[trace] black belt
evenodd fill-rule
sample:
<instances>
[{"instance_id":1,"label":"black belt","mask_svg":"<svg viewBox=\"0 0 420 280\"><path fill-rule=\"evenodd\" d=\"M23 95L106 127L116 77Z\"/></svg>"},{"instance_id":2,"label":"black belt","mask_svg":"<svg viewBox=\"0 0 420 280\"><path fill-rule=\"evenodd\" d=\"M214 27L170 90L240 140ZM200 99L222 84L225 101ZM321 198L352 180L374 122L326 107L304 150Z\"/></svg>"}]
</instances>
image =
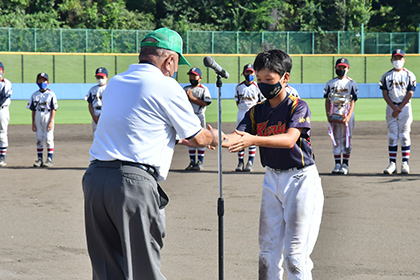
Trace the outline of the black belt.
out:
<instances>
[{"instance_id":1,"label":"black belt","mask_svg":"<svg viewBox=\"0 0 420 280\"><path fill-rule=\"evenodd\" d=\"M158 173L154 167L146 164L136 163L137 162L132 162L116 160L114 161L110 161L114 163L119 163L124 166L124 165L133 166L141 169L145 171L154 177L154 178L156 181L158 177ZM107 162L105 161L94 160L90 163L93 164L104 162Z\"/></svg>"},{"instance_id":2,"label":"black belt","mask_svg":"<svg viewBox=\"0 0 420 280\"><path fill-rule=\"evenodd\" d=\"M268 167L274 171L279 172L291 171L296 170L300 170L306 167L309 167L307 166L295 167L287 169L279 169L273 168L269 166L266 167Z\"/></svg>"},{"instance_id":3,"label":"black belt","mask_svg":"<svg viewBox=\"0 0 420 280\"><path fill-rule=\"evenodd\" d=\"M2 109L10 105L4 105L0 107L0 109Z\"/></svg>"},{"instance_id":4,"label":"black belt","mask_svg":"<svg viewBox=\"0 0 420 280\"><path fill-rule=\"evenodd\" d=\"M101 107L94 107L94 109L99 110L101 110Z\"/></svg>"},{"instance_id":5,"label":"black belt","mask_svg":"<svg viewBox=\"0 0 420 280\"><path fill-rule=\"evenodd\" d=\"M40 112L48 111L52 111L49 109L37 109L37 111L42 111Z\"/></svg>"},{"instance_id":6,"label":"black belt","mask_svg":"<svg viewBox=\"0 0 420 280\"><path fill-rule=\"evenodd\" d=\"M403 102L398 103L393 102L393 104L398 106Z\"/></svg>"}]
</instances>

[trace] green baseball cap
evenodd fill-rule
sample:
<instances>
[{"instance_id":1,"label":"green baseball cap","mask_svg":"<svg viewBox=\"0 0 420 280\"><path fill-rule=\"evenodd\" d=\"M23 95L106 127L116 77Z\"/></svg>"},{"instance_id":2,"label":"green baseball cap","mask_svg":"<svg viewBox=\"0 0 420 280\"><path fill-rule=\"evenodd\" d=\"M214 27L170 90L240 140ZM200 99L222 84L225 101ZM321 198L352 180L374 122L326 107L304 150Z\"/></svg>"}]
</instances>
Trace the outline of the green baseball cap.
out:
<instances>
[{"instance_id":1,"label":"green baseball cap","mask_svg":"<svg viewBox=\"0 0 420 280\"><path fill-rule=\"evenodd\" d=\"M180 56L179 65L187 65L191 66L189 62L185 58L182 54L183 44L182 37L176 32L165 27L153 31L147 35L145 37L141 43L141 47L145 46L156 47L170 50L178 53ZM145 42L144 40L148 38L153 38L158 41L154 42L149 41Z\"/></svg>"}]
</instances>

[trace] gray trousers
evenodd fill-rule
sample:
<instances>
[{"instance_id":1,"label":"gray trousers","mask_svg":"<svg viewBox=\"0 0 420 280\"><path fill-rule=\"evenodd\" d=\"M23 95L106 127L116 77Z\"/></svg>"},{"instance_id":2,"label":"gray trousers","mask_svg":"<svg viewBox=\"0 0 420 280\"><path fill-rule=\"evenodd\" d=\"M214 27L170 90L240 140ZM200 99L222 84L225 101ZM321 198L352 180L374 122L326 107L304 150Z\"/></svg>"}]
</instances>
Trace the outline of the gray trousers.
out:
<instances>
[{"instance_id":1,"label":"gray trousers","mask_svg":"<svg viewBox=\"0 0 420 280\"><path fill-rule=\"evenodd\" d=\"M138 167L127 165L120 161L103 162L99 161L91 164L84 174L82 181L85 201L85 225L88 251L91 260L93 277L94 280L155 280L164 280L165 278L160 271L161 262L160 251L163 245L163 238L165 234L165 218L157 183L153 176Z\"/></svg>"}]
</instances>

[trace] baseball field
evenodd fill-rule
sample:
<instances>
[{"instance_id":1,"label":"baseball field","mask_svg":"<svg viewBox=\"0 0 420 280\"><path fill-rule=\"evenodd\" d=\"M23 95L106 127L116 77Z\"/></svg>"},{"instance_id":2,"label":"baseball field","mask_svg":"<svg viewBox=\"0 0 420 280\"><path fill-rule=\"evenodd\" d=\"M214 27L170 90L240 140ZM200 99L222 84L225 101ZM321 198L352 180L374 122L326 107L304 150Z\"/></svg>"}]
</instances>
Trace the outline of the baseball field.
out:
<instances>
[{"instance_id":1,"label":"baseball field","mask_svg":"<svg viewBox=\"0 0 420 280\"><path fill-rule=\"evenodd\" d=\"M312 123L312 142L324 190L325 202L320 235L312 257L315 265L313 272L314 279L333 280L409 280L420 279L419 255L420 209L418 205L420 198L420 122L414 122L412 127L411 174L387 176L381 173L388 163L386 127L385 121L360 121L357 115L353 139L353 151L350 161L350 174L344 177L330 174L334 164L325 121ZM9 145L7 157L8 165L0 170L0 279L23 280L91 279L91 269L85 241L81 179L89 161L88 151L92 141L91 125L87 124L68 125L59 123L59 110L55 134L54 168L48 169L31 167L36 157L35 136L29 124L9 125ZM186 147L177 145L168 179L161 184L171 199L166 209L167 233L162 253L162 269L167 279L179 280L218 279L218 231L217 200L219 196L217 151L207 151L204 163L206 169L199 173L183 171L189 161ZM258 153L254 173L234 173L237 157L223 149L223 195L225 202L224 229L224 279L257 279L258 261L258 219L264 170L259 163ZM223 123L223 131L231 132L235 126L232 122ZM88 114L84 106L78 114ZM398 169L402 158L399 152ZM25 116L30 117L28 109Z\"/></svg>"}]
</instances>

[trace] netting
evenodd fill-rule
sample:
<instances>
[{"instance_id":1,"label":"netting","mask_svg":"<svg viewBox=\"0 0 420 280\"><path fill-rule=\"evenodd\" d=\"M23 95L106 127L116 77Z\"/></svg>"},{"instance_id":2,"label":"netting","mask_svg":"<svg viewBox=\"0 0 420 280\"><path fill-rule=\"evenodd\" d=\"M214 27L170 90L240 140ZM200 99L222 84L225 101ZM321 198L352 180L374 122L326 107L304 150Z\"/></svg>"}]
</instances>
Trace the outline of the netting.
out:
<instances>
[{"instance_id":1,"label":"netting","mask_svg":"<svg viewBox=\"0 0 420 280\"><path fill-rule=\"evenodd\" d=\"M220 54L255 54L264 49L275 48L282 49L291 54L384 54L391 53L394 48L403 48L406 53L420 53L419 39L419 33L415 32L387 33L364 33L352 31L304 32L250 32L228 31L188 31L184 34L181 34L184 40L184 52L191 54L197 53ZM0 51L21 52L62 52L85 53L138 53L140 48L140 42L150 30L104 30L82 29L36 29L0 28Z\"/></svg>"}]
</instances>

